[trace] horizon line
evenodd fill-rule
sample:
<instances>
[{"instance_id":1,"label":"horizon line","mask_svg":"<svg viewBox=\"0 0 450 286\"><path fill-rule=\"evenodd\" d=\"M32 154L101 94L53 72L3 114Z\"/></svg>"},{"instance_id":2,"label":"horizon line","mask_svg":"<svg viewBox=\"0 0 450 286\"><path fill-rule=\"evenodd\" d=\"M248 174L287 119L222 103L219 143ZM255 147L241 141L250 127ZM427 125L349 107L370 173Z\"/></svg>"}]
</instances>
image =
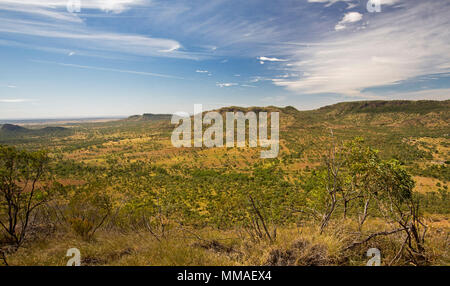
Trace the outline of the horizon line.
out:
<instances>
[{"instance_id":1,"label":"horizon line","mask_svg":"<svg viewBox=\"0 0 450 286\"><path fill-rule=\"evenodd\" d=\"M19 118L0 118L0 124L4 124L5 121L18 121L51 120L77 120L100 119L120 119L147 114L160 115L172 115L178 112L159 113L145 112L140 114L116 115L96 115L61 117L49 117ZM230 105L224 106L209 110L211 111L223 108L232 107L237 107L248 108L257 107L261 108L274 107L280 108L293 107L300 111L310 111L319 109L324 107L331 106L342 103L367 102L378 102L382 101L389 102L401 101L408 102L418 102L422 101L441 102L449 101L450 98L441 100L437 99L418 99L414 100L402 99L396 99L386 100L382 99L372 100L361 100L341 101L331 104L325 104L315 108L309 109L300 109L297 107L292 105L278 106L274 105L258 106L246 106Z\"/></svg>"}]
</instances>

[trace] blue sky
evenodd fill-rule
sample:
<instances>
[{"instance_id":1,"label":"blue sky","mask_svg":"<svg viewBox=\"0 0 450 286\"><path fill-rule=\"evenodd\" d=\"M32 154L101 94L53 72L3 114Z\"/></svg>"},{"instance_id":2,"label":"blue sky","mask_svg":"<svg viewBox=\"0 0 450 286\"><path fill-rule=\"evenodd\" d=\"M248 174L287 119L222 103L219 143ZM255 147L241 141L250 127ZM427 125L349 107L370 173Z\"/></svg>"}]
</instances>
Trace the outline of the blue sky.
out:
<instances>
[{"instance_id":1,"label":"blue sky","mask_svg":"<svg viewBox=\"0 0 450 286\"><path fill-rule=\"evenodd\" d=\"M310 109L342 101L386 99L450 99L450 0L380 0L381 13L370 13L366 7L367 0L290 0L276 1L194 0L190 1L146 0L80 0L80 12L68 8L68 0L0 0L0 119L112 116L151 113L193 112L193 103L202 103L206 109L232 105L245 106L292 105L300 109Z\"/></svg>"}]
</instances>

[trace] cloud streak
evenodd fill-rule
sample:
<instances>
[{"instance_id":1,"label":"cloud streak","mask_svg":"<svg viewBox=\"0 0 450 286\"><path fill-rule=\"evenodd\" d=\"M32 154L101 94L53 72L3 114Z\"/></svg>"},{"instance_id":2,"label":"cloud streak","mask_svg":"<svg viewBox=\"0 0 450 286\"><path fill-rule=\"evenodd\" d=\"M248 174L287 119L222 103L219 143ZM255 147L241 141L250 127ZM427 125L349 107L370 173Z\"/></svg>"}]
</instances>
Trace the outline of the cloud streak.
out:
<instances>
[{"instance_id":1,"label":"cloud streak","mask_svg":"<svg viewBox=\"0 0 450 286\"><path fill-rule=\"evenodd\" d=\"M95 70L108 72L125 73L144 76L159 77L163 78L176 79L185 79L182 77L178 77L178 76L156 73L139 71L129 70L118 69L99 67L95 66L81 65L76 64L62 63L46 61L36 60L31 60L36 63L53 64L68 67L83 69Z\"/></svg>"},{"instance_id":2,"label":"cloud streak","mask_svg":"<svg viewBox=\"0 0 450 286\"><path fill-rule=\"evenodd\" d=\"M73 43L81 48L91 47L97 49L115 52L123 52L140 55L155 55L167 57L183 57L183 53L170 53L182 47L181 44L174 40L168 39L147 37L145 36L128 34L108 33L75 27L67 27L51 23L44 23L39 21L8 19L0 19L0 32L11 33L62 40L71 40Z\"/></svg>"},{"instance_id":3,"label":"cloud streak","mask_svg":"<svg viewBox=\"0 0 450 286\"><path fill-rule=\"evenodd\" d=\"M236 86L239 84L235 83L216 83L216 87L217 86L221 88L228 87Z\"/></svg>"},{"instance_id":4,"label":"cloud streak","mask_svg":"<svg viewBox=\"0 0 450 286\"><path fill-rule=\"evenodd\" d=\"M27 99L0 99L0 103L19 103L31 101Z\"/></svg>"},{"instance_id":5,"label":"cloud streak","mask_svg":"<svg viewBox=\"0 0 450 286\"><path fill-rule=\"evenodd\" d=\"M181 51L182 45L176 40L136 34L127 34L102 31L91 27L76 13L70 13L66 10L67 0L32 0L19 1L15 0L0 0L0 11L11 11L25 15L19 17L9 14L5 17L0 17L0 33L12 34L36 37L43 40L50 39L54 41L53 45L71 44L81 50L85 50L123 53L142 56L150 56L180 58L198 59L199 56ZM117 14L123 12L132 7L143 5L146 1L138 0L95 0L91 1L82 1L82 9L94 9ZM34 39L29 46L31 47L37 45Z\"/></svg>"},{"instance_id":6,"label":"cloud streak","mask_svg":"<svg viewBox=\"0 0 450 286\"><path fill-rule=\"evenodd\" d=\"M6 9L20 12L35 13L36 9L40 10L36 13L59 19L67 19L63 17L67 7L70 2L69 0L0 0L0 9ZM133 7L140 6L145 4L145 0L90 0L88 1L84 0L80 1L81 9L89 9L98 10L119 14ZM49 13L42 13L46 11Z\"/></svg>"}]
</instances>

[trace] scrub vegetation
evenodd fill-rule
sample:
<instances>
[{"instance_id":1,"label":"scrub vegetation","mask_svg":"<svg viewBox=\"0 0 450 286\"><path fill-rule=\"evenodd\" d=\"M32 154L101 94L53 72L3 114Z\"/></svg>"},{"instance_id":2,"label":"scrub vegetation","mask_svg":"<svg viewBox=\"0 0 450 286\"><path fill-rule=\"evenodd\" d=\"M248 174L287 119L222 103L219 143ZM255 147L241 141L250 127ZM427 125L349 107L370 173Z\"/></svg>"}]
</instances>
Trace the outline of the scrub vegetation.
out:
<instances>
[{"instance_id":1,"label":"scrub vegetation","mask_svg":"<svg viewBox=\"0 0 450 286\"><path fill-rule=\"evenodd\" d=\"M174 126L170 124L171 116L146 114L116 121L91 123L73 123L56 126L20 126L5 124L0 131L0 265L65 265L68 259L65 255L69 247L81 250L82 265L366 265L368 248L379 248L383 265L450 265L450 196L448 190L450 178L450 101L369 101L342 103L310 111L299 111L292 107L239 108L231 107L217 110L222 113L233 110L280 112L280 154L275 159L259 159L261 148L174 148L169 139Z\"/></svg>"}]
</instances>

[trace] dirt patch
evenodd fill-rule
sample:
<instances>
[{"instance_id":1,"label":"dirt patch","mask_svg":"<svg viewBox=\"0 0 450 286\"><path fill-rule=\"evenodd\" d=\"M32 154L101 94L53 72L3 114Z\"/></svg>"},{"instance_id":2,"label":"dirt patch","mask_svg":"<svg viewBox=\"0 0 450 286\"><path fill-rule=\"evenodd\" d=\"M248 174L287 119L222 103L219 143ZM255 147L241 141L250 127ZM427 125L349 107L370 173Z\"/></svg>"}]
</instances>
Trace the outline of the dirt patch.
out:
<instances>
[{"instance_id":1,"label":"dirt patch","mask_svg":"<svg viewBox=\"0 0 450 286\"><path fill-rule=\"evenodd\" d=\"M321 266L330 264L330 259L328 253L327 246L319 244L314 244L306 240L298 240L293 243L289 249L281 250L283 249L273 249L270 253L265 265L272 266Z\"/></svg>"},{"instance_id":2,"label":"dirt patch","mask_svg":"<svg viewBox=\"0 0 450 286\"><path fill-rule=\"evenodd\" d=\"M439 183L443 186L447 185L446 184L437 179L433 178L417 176L416 177L415 175L414 180L416 183L416 187L415 185L414 191L424 194L424 193L437 191L438 188L437 185Z\"/></svg>"},{"instance_id":3,"label":"dirt patch","mask_svg":"<svg viewBox=\"0 0 450 286\"><path fill-rule=\"evenodd\" d=\"M133 250L130 248L126 248L126 249L116 252L114 252L107 254L103 257L94 256L90 256L82 257L81 264L83 266L87 266L104 265L111 261L119 260L123 256L132 254Z\"/></svg>"},{"instance_id":4,"label":"dirt patch","mask_svg":"<svg viewBox=\"0 0 450 286\"><path fill-rule=\"evenodd\" d=\"M195 247L197 247L209 250L211 250L218 253L225 253L228 254L235 253L239 252L237 251L231 247L224 245L219 242L215 240L213 240L211 241L197 242L192 245Z\"/></svg>"}]
</instances>

